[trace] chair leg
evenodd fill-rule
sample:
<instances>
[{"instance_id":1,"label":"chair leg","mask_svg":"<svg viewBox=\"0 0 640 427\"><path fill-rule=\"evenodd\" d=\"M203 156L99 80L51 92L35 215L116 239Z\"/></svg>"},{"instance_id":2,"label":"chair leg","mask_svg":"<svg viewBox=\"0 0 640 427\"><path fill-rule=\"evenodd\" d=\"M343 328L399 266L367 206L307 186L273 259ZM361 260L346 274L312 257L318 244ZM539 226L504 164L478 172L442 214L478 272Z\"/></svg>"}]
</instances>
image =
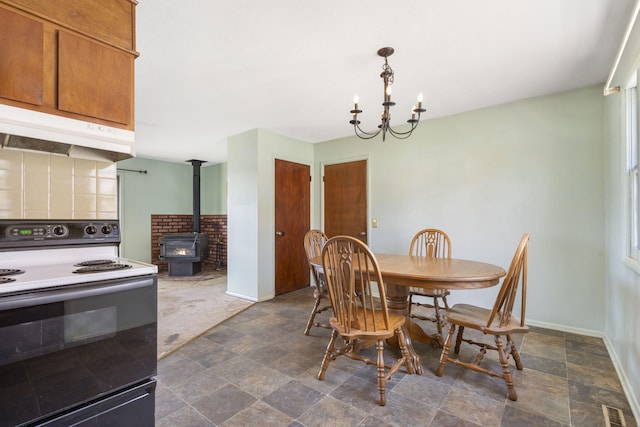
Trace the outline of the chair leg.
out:
<instances>
[{"instance_id":1,"label":"chair leg","mask_svg":"<svg viewBox=\"0 0 640 427\"><path fill-rule=\"evenodd\" d=\"M377 372L378 382L379 396L378 403L381 407L386 405L386 380L384 360L384 340L378 340L376 345L377 353Z\"/></svg>"},{"instance_id":2,"label":"chair leg","mask_svg":"<svg viewBox=\"0 0 640 427\"><path fill-rule=\"evenodd\" d=\"M463 339L464 327L462 326L460 326L458 332L457 338L456 339L456 343L454 351L455 354L459 354L460 346Z\"/></svg>"},{"instance_id":3,"label":"chair leg","mask_svg":"<svg viewBox=\"0 0 640 427\"><path fill-rule=\"evenodd\" d=\"M449 310L449 306L447 300L446 295L443 295L442 298L444 304L445 310Z\"/></svg>"},{"instance_id":4,"label":"chair leg","mask_svg":"<svg viewBox=\"0 0 640 427\"><path fill-rule=\"evenodd\" d=\"M337 340L338 332L333 329L330 340L325 353L322 363L320 371L316 377L320 380L324 380L326 370L331 360L334 349L336 338Z\"/></svg>"},{"instance_id":5,"label":"chair leg","mask_svg":"<svg viewBox=\"0 0 640 427\"><path fill-rule=\"evenodd\" d=\"M433 297L433 301L435 313L435 321L438 332L439 335L442 336L442 318L440 312L440 307L438 303L438 297Z\"/></svg>"},{"instance_id":6,"label":"chair leg","mask_svg":"<svg viewBox=\"0 0 640 427\"><path fill-rule=\"evenodd\" d=\"M314 321L315 317L318 312L318 309L321 301L321 297L317 297L312 311L308 320L304 334L309 335L311 327L313 326Z\"/></svg>"},{"instance_id":7,"label":"chair leg","mask_svg":"<svg viewBox=\"0 0 640 427\"><path fill-rule=\"evenodd\" d=\"M442 337L442 329L443 327L446 323L437 311L438 330L441 337ZM442 295L442 299L444 306L445 311L449 310L449 306L447 300L446 295Z\"/></svg>"},{"instance_id":8,"label":"chair leg","mask_svg":"<svg viewBox=\"0 0 640 427\"><path fill-rule=\"evenodd\" d=\"M519 353L513 340L511 336L512 335L506 335L507 339L508 348L510 349L510 353L513 357L516 367L518 370L522 370L523 368Z\"/></svg>"},{"instance_id":9,"label":"chair leg","mask_svg":"<svg viewBox=\"0 0 640 427\"><path fill-rule=\"evenodd\" d=\"M448 359L448 356L455 331L455 325L451 324L448 333L447 338L443 346L443 349L440 357L440 361L438 367L436 371L436 376L442 376L444 372L445 366Z\"/></svg>"},{"instance_id":10,"label":"chair leg","mask_svg":"<svg viewBox=\"0 0 640 427\"><path fill-rule=\"evenodd\" d=\"M515 401L517 400L517 396L513 382L513 380L508 364L508 359L503 347L502 340L499 335L495 335L495 341L501 365L502 365L503 377L508 389L508 396L510 400Z\"/></svg>"},{"instance_id":11,"label":"chair leg","mask_svg":"<svg viewBox=\"0 0 640 427\"><path fill-rule=\"evenodd\" d=\"M443 319L441 312L442 307L443 308L448 311L449 306L445 295L439 296L433 296L433 305L423 304L419 302L414 303L412 294L409 295L408 317L412 318L416 318L421 320L430 321L436 323L438 334L441 338L442 342L443 332L443 327L446 323ZM434 316L412 315L412 305L430 307L434 308ZM440 305L438 301L439 298L441 298L443 302L444 306Z\"/></svg>"}]
</instances>

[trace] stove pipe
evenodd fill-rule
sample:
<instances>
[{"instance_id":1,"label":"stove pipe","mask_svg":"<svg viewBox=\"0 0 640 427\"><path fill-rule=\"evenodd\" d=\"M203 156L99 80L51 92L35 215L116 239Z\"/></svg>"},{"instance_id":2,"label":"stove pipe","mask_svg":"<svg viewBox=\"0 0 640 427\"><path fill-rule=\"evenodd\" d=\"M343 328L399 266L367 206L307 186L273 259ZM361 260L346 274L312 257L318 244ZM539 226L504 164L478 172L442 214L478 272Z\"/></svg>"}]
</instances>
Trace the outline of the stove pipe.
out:
<instances>
[{"instance_id":1,"label":"stove pipe","mask_svg":"<svg viewBox=\"0 0 640 427\"><path fill-rule=\"evenodd\" d=\"M193 165L193 233L200 233L201 202L200 181L200 166L206 161L197 160L193 159L188 161Z\"/></svg>"}]
</instances>

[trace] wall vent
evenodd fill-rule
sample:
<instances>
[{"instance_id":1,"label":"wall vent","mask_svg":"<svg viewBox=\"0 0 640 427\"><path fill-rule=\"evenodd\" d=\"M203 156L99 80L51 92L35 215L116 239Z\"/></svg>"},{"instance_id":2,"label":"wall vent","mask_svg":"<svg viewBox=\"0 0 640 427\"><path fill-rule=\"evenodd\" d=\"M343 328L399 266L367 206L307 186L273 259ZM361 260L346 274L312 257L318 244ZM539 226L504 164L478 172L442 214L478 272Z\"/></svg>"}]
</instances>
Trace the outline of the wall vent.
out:
<instances>
[{"instance_id":1,"label":"wall vent","mask_svg":"<svg viewBox=\"0 0 640 427\"><path fill-rule=\"evenodd\" d=\"M623 412L620 409L612 407L606 405L602 405L602 408L605 420L605 426L610 427L619 427L627 425L625 421Z\"/></svg>"}]
</instances>

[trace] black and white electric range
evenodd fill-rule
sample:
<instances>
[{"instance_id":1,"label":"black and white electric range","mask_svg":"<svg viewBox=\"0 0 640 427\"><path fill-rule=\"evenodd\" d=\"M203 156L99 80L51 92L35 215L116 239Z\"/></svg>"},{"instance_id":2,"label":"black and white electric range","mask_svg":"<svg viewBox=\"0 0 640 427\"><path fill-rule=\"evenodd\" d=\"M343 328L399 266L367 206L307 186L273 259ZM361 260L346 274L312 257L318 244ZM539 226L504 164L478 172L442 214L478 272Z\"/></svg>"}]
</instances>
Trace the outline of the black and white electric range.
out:
<instances>
[{"instance_id":1,"label":"black and white electric range","mask_svg":"<svg viewBox=\"0 0 640 427\"><path fill-rule=\"evenodd\" d=\"M103 426L154 426L155 378L157 370L157 266L119 257L120 230L118 220L0 220L0 426L61 426L80 425Z\"/></svg>"}]
</instances>

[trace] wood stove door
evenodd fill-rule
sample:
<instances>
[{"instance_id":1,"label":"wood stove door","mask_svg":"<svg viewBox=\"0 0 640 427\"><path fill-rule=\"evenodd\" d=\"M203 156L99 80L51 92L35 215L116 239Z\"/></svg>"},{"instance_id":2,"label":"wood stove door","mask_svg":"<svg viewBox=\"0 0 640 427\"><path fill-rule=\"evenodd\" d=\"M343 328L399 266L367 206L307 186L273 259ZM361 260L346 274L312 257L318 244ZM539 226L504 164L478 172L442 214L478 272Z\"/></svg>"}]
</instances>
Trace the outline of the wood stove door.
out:
<instances>
[{"instance_id":1,"label":"wood stove door","mask_svg":"<svg viewBox=\"0 0 640 427\"><path fill-rule=\"evenodd\" d=\"M309 270L303 243L305 233L310 229L310 166L276 159L275 164L275 225L276 229L275 244L275 295L310 286Z\"/></svg>"}]
</instances>

